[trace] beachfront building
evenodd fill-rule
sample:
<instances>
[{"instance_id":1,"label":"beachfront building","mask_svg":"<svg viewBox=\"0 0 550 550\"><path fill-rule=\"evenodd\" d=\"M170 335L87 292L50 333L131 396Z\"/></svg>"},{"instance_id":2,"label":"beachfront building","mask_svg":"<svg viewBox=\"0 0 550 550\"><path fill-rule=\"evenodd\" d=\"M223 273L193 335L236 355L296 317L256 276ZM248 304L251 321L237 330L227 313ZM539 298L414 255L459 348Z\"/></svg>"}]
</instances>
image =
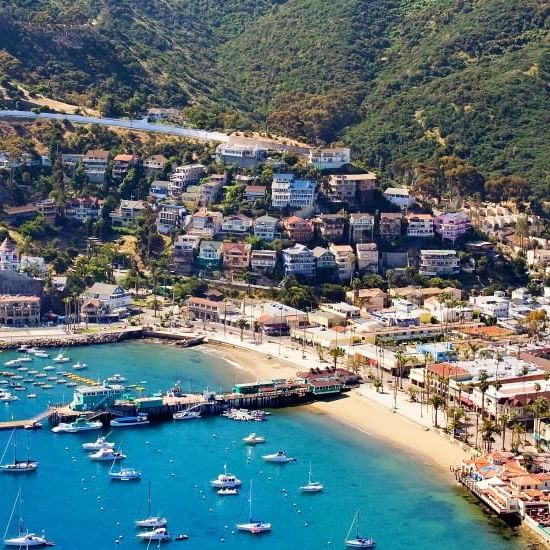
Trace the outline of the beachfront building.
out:
<instances>
[{"instance_id":1,"label":"beachfront building","mask_svg":"<svg viewBox=\"0 0 550 550\"><path fill-rule=\"evenodd\" d=\"M434 228L436 233L441 236L442 239L454 242L460 237L469 231L471 227L471 223L469 215L467 212L459 211L461 212L444 213L434 218Z\"/></svg>"},{"instance_id":2,"label":"beachfront building","mask_svg":"<svg viewBox=\"0 0 550 550\"><path fill-rule=\"evenodd\" d=\"M90 288L86 289L81 297L82 300L87 299L91 299L98 300L104 309L112 313L122 310L124 310L131 305L131 293L120 286L115 284L101 283L95 282Z\"/></svg>"},{"instance_id":3,"label":"beachfront building","mask_svg":"<svg viewBox=\"0 0 550 550\"><path fill-rule=\"evenodd\" d=\"M292 247L286 249L282 251L283 267L286 276L300 275L306 277L314 277L316 270L316 260L312 251L304 245L300 244L297 244Z\"/></svg>"},{"instance_id":4,"label":"beachfront building","mask_svg":"<svg viewBox=\"0 0 550 550\"><path fill-rule=\"evenodd\" d=\"M206 321L218 322L223 318L224 314L230 307L224 301L216 301L205 298L197 297L190 297L187 302L187 306L188 314L191 319L198 319Z\"/></svg>"},{"instance_id":5,"label":"beachfront building","mask_svg":"<svg viewBox=\"0 0 550 550\"><path fill-rule=\"evenodd\" d=\"M384 348L373 343L366 342L356 346L353 349L354 358L357 363L374 367L378 367L390 373L394 376L400 374L404 376L416 366L424 364L424 357L413 349L406 348L402 356L405 360L405 364L401 368L401 373L399 373L399 359L400 355L395 351L388 348Z\"/></svg>"},{"instance_id":6,"label":"beachfront building","mask_svg":"<svg viewBox=\"0 0 550 550\"><path fill-rule=\"evenodd\" d=\"M185 189L190 185L198 183L206 174L206 168L201 164L190 164L188 165L180 166L175 169L170 176L170 184L168 192L169 196L176 198L178 198Z\"/></svg>"},{"instance_id":7,"label":"beachfront building","mask_svg":"<svg viewBox=\"0 0 550 550\"><path fill-rule=\"evenodd\" d=\"M247 145L235 143L221 143L216 150L216 158L224 164L241 168L250 168L264 163L267 157L267 150L261 146L255 145Z\"/></svg>"},{"instance_id":8,"label":"beachfront building","mask_svg":"<svg viewBox=\"0 0 550 550\"><path fill-rule=\"evenodd\" d=\"M302 179L296 179L293 173L274 173L273 178L271 192L271 199L272 207L277 208L282 208L289 207L297 209L306 208L313 206L316 196L316 182L312 180Z\"/></svg>"},{"instance_id":9,"label":"beachfront building","mask_svg":"<svg viewBox=\"0 0 550 550\"><path fill-rule=\"evenodd\" d=\"M317 149L310 149L309 156L309 164L321 171L340 168L345 165L350 163L351 159L351 152L349 148L319 148Z\"/></svg>"},{"instance_id":10,"label":"beachfront building","mask_svg":"<svg viewBox=\"0 0 550 550\"><path fill-rule=\"evenodd\" d=\"M117 226L128 227L135 224L136 220L141 216L145 208L145 204L144 201L130 200L125 200L123 199L120 204L119 207L110 213L111 222L113 226Z\"/></svg>"},{"instance_id":11,"label":"beachfront building","mask_svg":"<svg viewBox=\"0 0 550 550\"><path fill-rule=\"evenodd\" d=\"M407 224L407 236L417 238L432 238L434 235L434 225L433 216L430 214L419 214L411 213L406 216Z\"/></svg>"},{"instance_id":12,"label":"beachfront building","mask_svg":"<svg viewBox=\"0 0 550 550\"><path fill-rule=\"evenodd\" d=\"M376 243L357 243L356 248L357 268L360 273L370 272L374 273L378 273L379 261L379 253Z\"/></svg>"},{"instance_id":13,"label":"beachfront building","mask_svg":"<svg viewBox=\"0 0 550 550\"><path fill-rule=\"evenodd\" d=\"M349 226L349 238L350 242L355 243L369 242L374 240L374 231L375 219L371 214L365 213L353 213L350 215Z\"/></svg>"},{"instance_id":14,"label":"beachfront building","mask_svg":"<svg viewBox=\"0 0 550 550\"><path fill-rule=\"evenodd\" d=\"M359 339L355 333L350 328L339 326L334 326L328 329L324 326L308 326L310 327L294 328L290 330L290 335L293 340L303 342L307 345L315 347L319 346L324 349L333 349L339 347L344 347L349 346Z\"/></svg>"},{"instance_id":15,"label":"beachfront building","mask_svg":"<svg viewBox=\"0 0 550 550\"><path fill-rule=\"evenodd\" d=\"M245 301L242 306L240 313L244 318L249 319L251 323L257 323L261 331L266 335L281 336L288 335L289 329L294 328L308 326L308 314L305 312L278 302L259 301L251 302Z\"/></svg>"},{"instance_id":16,"label":"beachfront building","mask_svg":"<svg viewBox=\"0 0 550 550\"><path fill-rule=\"evenodd\" d=\"M410 195L410 192L408 188L398 188L390 187L385 190L383 194L388 201L402 209L409 207L415 203L414 197Z\"/></svg>"},{"instance_id":17,"label":"beachfront building","mask_svg":"<svg viewBox=\"0 0 550 550\"><path fill-rule=\"evenodd\" d=\"M115 401L123 398L125 389L122 385L113 384L108 385L80 386L76 388L73 394L73 398L69 406L72 410L81 412L103 410L112 407L115 403Z\"/></svg>"},{"instance_id":18,"label":"beachfront building","mask_svg":"<svg viewBox=\"0 0 550 550\"><path fill-rule=\"evenodd\" d=\"M5 326L31 326L39 324L40 320L40 298L35 296L5 295L0 295L0 325Z\"/></svg>"},{"instance_id":19,"label":"beachfront building","mask_svg":"<svg viewBox=\"0 0 550 550\"><path fill-rule=\"evenodd\" d=\"M334 256L337 269L337 273L339 281L350 281L355 271L355 257L353 249L350 245L340 245L330 244L329 250Z\"/></svg>"},{"instance_id":20,"label":"beachfront building","mask_svg":"<svg viewBox=\"0 0 550 550\"><path fill-rule=\"evenodd\" d=\"M244 270L248 268L250 264L251 250L251 245L246 243L236 243L224 242L222 247L223 265L224 270L233 271Z\"/></svg>"},{"instance_id":21,"label":"beachfront building","mask_svg":"<svg viewBox=\"0 0 550 550\"><path fill-rule=\"evenodd\" d=\"M262 239L267 242L272 242L275 238L279 221L276 217L265 215L259 217L254 220L253 225L253 230L254 236Z\"/></svg>"},{"instance_id":22,"label":"beachfront building","mask_svg":"<svg viewBox=\"0 0 550 550\"><path fill-rule=\"evenodd\" d=\"M223 221L223 216L222 212L210 211L206 209L201 209L192 215L189 223L186 228L186 232L192 235L196 235L207 239L211 239L220 232Z\"/></svg>"},{"instance_id":23,"label":"beachfront building","mask_svg":"<svg viewBox=\"0 0 550 550\"><path fill-rule=\"evenodd\" d=\"M420 250L420 266L419 271L420 275L431 276L448 276L456 274L459 272L459 261L456 250Z\"/></svg>"},{"instance_id":24,"label":"beachfront building","mask_svg":"<svg viewBox=\"0 0 550 550\"><path fill-rule=\"evenodd\" d=\"M273 250L251 250L250 264L252 271L264 271L269 273L276 267L277 259L277 252Z\"/></svg>"}]
</instances>

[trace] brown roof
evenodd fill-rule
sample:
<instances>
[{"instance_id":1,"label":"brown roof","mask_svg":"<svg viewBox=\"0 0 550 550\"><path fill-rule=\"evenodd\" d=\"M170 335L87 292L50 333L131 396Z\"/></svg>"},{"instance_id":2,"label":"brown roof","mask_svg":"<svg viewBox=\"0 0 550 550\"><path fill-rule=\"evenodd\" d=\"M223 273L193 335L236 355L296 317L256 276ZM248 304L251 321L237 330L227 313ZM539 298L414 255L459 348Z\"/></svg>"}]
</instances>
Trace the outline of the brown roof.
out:
<instances>
[{"instance_id":1,"label":"brown roof","mask_svg":"<svg viewBox=\"0 0 550 550\"><path fill-rule=\"evenodd\" d=\"M248 185L245 188L245 193L265 193L266 190L266 186Z\"/></svg>"},{"instance_id":2,"label":"brown roof","mask_svg":"<svg viewBox=\"0 0 550 550\"><path fill-rule=\"evenodd\" d=\"M0 302L5 303L9 303L14 301L21 302L35 303L40 302L40 297L31 296L9 295L0 295Z\"/></svg>"},{"instance_id":3,"label":"brown roof","mask_svg":"<svg viewBox=\"0 0 550 550\"><path fill-rule=\"evenodd\" d=\"M31 212L38 212L38 207L34 204L26 204L26 205L10 207L6 206L2 208L3 212L8 215L12 215Z\"/></svg>"},{"instance_id":4,"label":"brown roof","mask_svg":"<svg viewBox=\"0 0 550 550\"><path fill-rule=\"evenodd\" d=\"M470 372L462 368L449 363L438 363L427 366L427 370L436 376L447 378L452 378L453 376L466 375Z\"/></svg>"},{"instance_id":5,"label":"brown roof","mask_svg":"<svg viewBox=\"0 0 550 550\"><path fill-rule=\"evenodd\" d=\"M136 159L135 155L129 154L119 154L114 157L114 161L126 162L130 162Z\"/></svg>"},{"instance_id":6,"label":"brown roof","mask_svg":"<svg viewBox=\"0 0 550 550\"><path fill-rule=\"evenodd\" d=\"M88 150L85 156L85 157L92 158L90 157L107 159L109 155L109 151L101 150Z\"/></svg>"},{"instance_id":7,"label":"brown roof","mask_svg":"<svg viewBox=\"0 0 550 550\"><path fill-rule=\"evenodd\" d=\"M222 248L224 253L231 251L235 251L236 250L243 254L248 254L251 250L251 245L246 243L236 243L224 242Z\"/></svg>"}]
</instances>

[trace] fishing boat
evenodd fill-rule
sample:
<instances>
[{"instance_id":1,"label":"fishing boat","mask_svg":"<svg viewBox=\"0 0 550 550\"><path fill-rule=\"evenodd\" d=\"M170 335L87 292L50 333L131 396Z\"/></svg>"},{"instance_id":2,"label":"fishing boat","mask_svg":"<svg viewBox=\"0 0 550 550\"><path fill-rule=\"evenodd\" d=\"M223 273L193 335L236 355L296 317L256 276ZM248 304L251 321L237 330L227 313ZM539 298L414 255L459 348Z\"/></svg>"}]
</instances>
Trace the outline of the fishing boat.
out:
<instances>
[{"instance_id":1,"label":"fishing boat","mask_svg":"<svg viewBox=\"0 0 550 550\"><path fill-rule=\"evenodd\" d=\"M116 443L106 441L109 434L106 436L102 436L97 438L95 442L82 443L82 448L86 451L98 451L103 448L108 448L113 449Z\"/></svg>"},{"instance_id":2,"label":"fishing boat","mask_svg":"<svg viewBox=\"0 0 550 550\"><path fill-rule=\"evenodd\" d=\"M249 445L253 445L265 443L266 442L266 438L264 436L260 436L253 432L247 436L242 439L242 441Z\"/></svg>"},{"instance_id":3,"label":"fishing boat","mask_svg":"<svg viewBox=\"0 0 550 550\"><path fill-rule=\"evenodd\" d=\"M370 549L375 548L376 544L374 539L361 537L359 534L359 509L355 515L346 537L345 542L346 547L351 548ZM350 535L355 524L356 530L354 538L350 538Z\"/></svg>"},{"instance_id":4,"label":"fishing boat","mask_svg":"<svg viewBox=\"0 0 550 550\"><path fill-rule=\"evenodd\" d=\"M87 364L83 362L79 361L78 362L72 365L72 369L75 370L83 370L87 368Z\"/></svg>"},{"instance_id":5,"label":"fishing boat","mask_svg":"<svg viewBox=\"0 0 550 550\"><path fill-rule=\"evenodd\" d=\"M218 477L210 482L211 486L216 489L233 488L240 487L242 483L235 475L227 472L227 467L224 463L224 472L218 475Z\"/></svg>"},{"instance_id":6,"label":"fishing boat","mask_svg":"<svg viewBox=\"0 0 550 550\"><path fill-rule=\"evenodd\" d=\"M21 508L22 506L21 493L20 489L13 506L4 537L6 537L12 519L18 502L19 502L19 523L18 521L19 528L17 536L10 538L4 538L3 544L8 547L16 547L20 549L27 549L33 547L49 547L55 544L45 538L44 533L40 536L28 531L23 531L23 522Z\"/></svg>"},{"instance_id":7,"label":"fishing boat","mask_svg":"<svg viewBox=\"0 0 550 550\"><path fill-rule=\"evenodd\" d=\"M236 526L237 530L247 532L253 534L259 534L271 531L272 525L266 522L258 520L254 520L252 514L252 480L250 484L249 497L249 521L245 523L237 523Z\"/></svg>"},{"instance_id":8,"label":"fishing boat","mask_svg":"<svg viewBox=\"0 0 550 550\"><path fill-rule=\"evenodd\" d=\"M102 448L94 453L89 455L89 459L96 461L116 461L125 459L126 455L119 451L115 451L114 449L110 448Z\"/></svg>"},{"instance_id":9,"label":"fishing boat","mask_svg":"<svg viewBox=\"0 0 550 550\"><path fill-rule=\"evenodd\" d=\"M262 459L267 462L278 463L283 464L291 462L295 462L297 459L292 457L288 457L285 452L281 450L275 453L270 454L262 456Z\"/></svg>"},{"instance_id":10,"label":"fishing boat","mask_svg":"<svg viewBox=\"0 0 550 550\"><path fill-rule=\"evenodd\" d=\"M164 527L160 527L152 530L143 532L136 535L137 538L144 541L163 542L167 542L171 540L171 538L166 528Z\"/></svg>"},{"instance_id":11,"label":"fishing boat","mask_svg":"<svg viewBox=\"0 0 550 550\"><path fill-rule=\"evenodd\" d=\"M114 461L109 471L109 475L112 480L124 481L128 481L139 480L141 477L141 471L134 468L128 467L124 467L120 466L118 471L114 471L113 469L116 461Z\"/></svg>"},{"instance_id":12,"label":"fishing boat","mask_svg":"<svg viewBox=\"0 0 550 550\"><path fill-rule=\"evenodd\" d=\"M57 356L53 358L53 362L56 363L65 363L70 361L70 359L69 357L64 355L63 352L60 352Z\"/></svg>"},{"instance_id":13,"label":"fishing boat","mask_svg":"<svg viewBox=\"0 0 550 550\"><path fill-rule=\"evenodd\" d=\"M89 431L101 429L103 426L100 421L90 421L84 416L79 416L74 422L68 423L61 423L50 430L55 433L73 433L85 431Z\"/></svg>"},{"instance_id":14,"label":"fishing boat","mask_svg":"<svg viewBox=\"0 0 550 550\"><path fill-rule=\"evenodd\" d=\"M17 430L14 429L7 444L6 449L9 445L12 438L13 438L13 445L14 453L13 462L0 465L0 469L5 473L27 473L35 471L38 467L38 461L30 459L29 454L29 447L27 443L27 456L26 460L17 460Z\"/></svg>"},{"instance_id":15,"label":"fishing boat","mask_svg":"<svg viewBox=\"0 0 550 550\"><path fill-rule=\"evenodd\" d=\"M126 427L131 427L144 425L149 424L148 414L139 414L135 416L121 417L110 420L110 426L115 428Z\"/></svg>"},{"instance_id":16,"label":"fishing boat","mask_svg":"<svg viewBox=\"0 0 550 550\"><path fill-rule=\"evenodd\" d=\"M176 420L189 420L201 418L201 412L199 411L194 411L186 410L184 411L180 411L173 414L173 419Z\"/></svg>"},{"instance_id":17,"label":"fishing boat","mask_svg":"<svg viewBox=\"0 0 550 550\"><path fill-rule=\"evenodd\" d=\"M147 528L151 529L164 527L168 524L166 518L158 516L151 516L151 481L148 484L148 514L147 518L141 520L137 520L134 522L136 527L141 528Z\"/></svg>"},{"instance_id":18,"label":"fishing boat","mask_svg":"<svg viewBox=\"0 0 550 550\"><path fill-rule=\"evenodd\" d=\"M310 461L308 477L308 483L300 487L300 491L304 493L317 493L323 491L324 487L322 483L317 481L312 481L311 461Z\"/></svg>"},{"instance_id":19,"label":"fishing boat","mask_svg":"<svg viewBox=\"0 0 550 550\"><path fill-rule=\"evenodd\" d=\"M126 382L127 379L118 373L113 375L112 376L107 378L107 381L111 383L121 383Z\"/></svg>"},{"instance_id":20,"label":"fishing boat","mask_svg":"<svg viewBox=\"0 0 550 550\"><path fill-rule=\"evenodd\" d=\"M221 496L231 496L238 495L239 493L239 489L235 488L222 488L217 491L217 494Z\"/></svg>"}]
</instances>

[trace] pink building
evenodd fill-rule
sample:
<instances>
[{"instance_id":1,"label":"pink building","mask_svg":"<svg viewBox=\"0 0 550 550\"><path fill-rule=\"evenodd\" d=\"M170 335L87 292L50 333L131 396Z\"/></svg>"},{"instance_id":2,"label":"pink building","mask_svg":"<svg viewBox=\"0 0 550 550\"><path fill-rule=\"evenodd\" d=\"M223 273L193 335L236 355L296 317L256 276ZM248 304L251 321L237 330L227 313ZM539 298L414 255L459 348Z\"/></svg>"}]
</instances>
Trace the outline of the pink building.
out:
<instances>
[{"instance_id":1,"label":"pink building","mask_svg":"<svg viewBox=\"0 0 550 550\"><path fill-rule=\"evenodd\" d=\"M471 223L469 215L464 212L455 212L451 213L444 213L434 218L434 228L436 233L444 239L454 241L467 232L471 227Z\"/></svg>"}]
</instances>

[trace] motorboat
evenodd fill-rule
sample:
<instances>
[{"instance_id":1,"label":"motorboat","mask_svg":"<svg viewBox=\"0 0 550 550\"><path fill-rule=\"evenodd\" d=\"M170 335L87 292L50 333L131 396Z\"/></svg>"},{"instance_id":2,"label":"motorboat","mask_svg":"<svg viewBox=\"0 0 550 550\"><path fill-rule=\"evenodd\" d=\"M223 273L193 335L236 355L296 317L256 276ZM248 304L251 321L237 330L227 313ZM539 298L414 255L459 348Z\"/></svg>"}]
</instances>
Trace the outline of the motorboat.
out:
<instances>
[{"instance_id":1,"label":"motorboat","mask_svg":"<svg viewBox=\"0 0 550 550\"><path fill-rule=\"evenodd\" d=\"M201 418L201 413L200 411L196 411L184 410L185 411L180 411L173 414L173 419L176 420L189 420Z\"/></svg>"},{"instance_id":2,"label":"motorboat","mask_svg":"<svg viewBox=\"0 0 550 550\"><path fill-rule=\"evenodd\" d=\"M112 376L107 378L107 381L111 383L122 383L127 381L127 379L121 375L117 373Z\"/></svg>"},{"instance_id":3,"label":"motorboat","mask_svg":"<svg viewBox=\"0 0 550 550\"><path fill-rule=\"evenodd\" d=\"M51 365L48 365L43 368L44 371L54 371L56 367Z\"/></svg>"},{"instance_id":4,"label":"motorboat","mask_svg":"<svg viewBox=\"0 0 550 550\"><path fill-rule=\"evenodd\" d=\"M89 431L101 429L104 425L99 421L92 421L88 420L85 416L79 416L74 422L68 423L61 423L50 430L55 433L73 433L85 431Z\"/></svg>"},{"instance_id":5,"label":"motorboat","mask_svg":"<svg viewBox=\"0 0 550 550\"><path fill-rule=\"evenodd\" d=\"M38 466L38 461L30 459L29 454L29 447L27 444L27 457L24 461L17 458L17 430L14 429L9 439L3 457L11 441L13 438L13 447L14 453L13 458L13 462L0 465L0 470L5 473L28 473L37 470Z\"/></svg>"},{"instance_id":6,"label":"motorboat","mask_svg":"<svg viewBox=\"0 0 550 550\"><path fill-rule=\"evenodd\" d=\"M151 482L148 483L148 517L141 520L137 520L134 522L136 527L141 528L145 528L152 529L165 527L167 524L166 518L159 516L151 516Z\"/></svg>"},{"instance_id":7,"label":"motorboat","mask_svg":"<svg viewBox=\"0 0 550 550\"><path fill-rule=\"evenodd\" d=\"M42 423L38 422L35 421L25 425L24 428L26 430L37 430L42 428Z\"/></svg>"},{"instance_id":8,"label":"motorboat","mask_svg":"<svg viewBox=\"0 0 550 550\"><path fill-rule=\"evenodd\" d=\"M218 477L210 482L211 486L216 489L232 488L236 488L241 486L242 482L233 474L227 472L227 467L224 463L224 473L218 475Z\"/></svg>"},{"instance_id":9,"label":"motorboat","mask_svg":"<svg viewBox=\"0 0 550 550\"><path fill-rule=\"evenodd\" d=\"M95 442L82 443L82 448L86 451L92 451L96 452L103 448L107 448L111 449L115 447L115 443L106 441L108 436L102 436L97 438Z\"/></svg>"},{"instance_id":10,"label":"motorboat","mask_svg":"<svg viewBox=\"0 0 550 550\"><path fill-rule=\"evenodd\" d=\"M10 402L19 400L19 397L8 392L4 393L0 396L0 402Z\"/></svg>"},{"instance_id":11,"label":"motorboat","mask_svg":"<svg viewBox=\"0 0 550 550\"><path fill-rule=\"evenodd\" d=\"M5 367L6 366L9 367L17 367L21 365L21 363L20 359L14 359L4 362Z\"/></svg>"},{"instance_id":12,"label":"motorboat","mask_svg":"<svg viewBox=\"0 0 550 550\"><path fill-rule=\"evenodd\" d=\"M16 351L20 353L28 353L29 349L29 346L24 344L17 348L17 350Z\"/></svg>"},{"instance_id":13,"label":"motorboat","mask_svg":"<svg viewBox=\"0 0 550 550\"><path fill-rule=\"evenodd\" d=\"M114 449L110 448L102 448L94 453L89 455L89 459L96 461L116 461L125 459L126 455L119 451L115 451Z\"/></svg>"},{"instance_id":14,"label":"motorboat","mask_svg":"<svg viewBox=\"0 0 550 550\"><path fill-rule=\"evenodd\" d=\"M253 445L265 443L266 442L266 438L264 436L260 436L253 432L247 436L242 439L242 441L249 445Z\"/></svg>"},{"instance_id":15,"label":"motorboat","mask_svg":"<svg viewBox=\"0 0 550 550\"><path fill-rule=\"evenodd\" d=\"M239 493L239 489L235 488L222 488L217 491L217 495L224 496L231 496L238 495Z\"/></svg>"},{"instance_id":16,"label":"motorboat","mask_svg":"<svg viewBox=\"0 0 550 550\"><path fill-rule=\"evenodd\" d=\"M115 428L126 427L131 427L144 425L149 424L148 414L139 414L136 416L120 417L112 419L110 422L110 426Z\"/></svg>"},{"instance_id":17,"label":"motorboat","mask_svg":"<svg viewBox=\"0 0 550 550\"><path fill-rule=\"evenodd\" d=\"M31 394L27 394L27 398L29 399L33 399L37 398L37 394L33 393L29 393Z\"/></svg>"},{"instance_id":18,"label":"motorboat","mask_svg":"<svg viewBox=\"0 0 550 550\"><path fill-rule=\"evenodd\" d=\"M144 541L163 542L167 542L171 540L171 538L166 528L164 527L160 527L152 530L143 532L136 535L137 538Z\"/></svg>"},{"instance_id":19,"label":"motorboat","mask_svg":"<svg viewBox=\"0 0 550 550\"><path fill-rule=\"evenodd\" d=\"M79 361L78 362L72 365L72 369L75 370L83 370L87 368L87 364L83 362Z\"/></svg>"},{"instance_id":20,"label":"motorboat","mask_svg":"<svg viewBox=\"0 0 550 550\"><path fill-rule=\"evenodd\" d=\"M33 357L27 354L26 354L21 357L17 359L17 361L22 362L29 362L33 361Z\"/></svg>"},{"instance_id":21,"label":"motorboat","mask_svg":"<svg viewBox=\"0 0 550 550\"><path fill-rule=\"evenodd\" d=\"M67 355L66 357L61 351L57 356L53 358L53 362L56 363L65 363L70 361L70 359Z\"/></svg>"},{"instance_id":22,"label":"motorboat","mask_svg":"<svg viewBox=\"0 0 550 550\"><path fill-rule=\"evenodd\" d=\"M295 462L297 460L296 458L288 457L284 451L278 451L278 452L262 456L262 459L267 462L278 463L282 464L291 462Z\"/></svg>"},{"instance_id":23,"label":"motorboat","mask_svg":"<svg viewBox=\"0 0 550 550\"><path fill-rule=\"evenodd\" d=\"M35 357L40 358L49 358L50 356L48 353L41 350L37 350L33 352L32 352Z\"/></svg>"},{"instance_id":24,"label":"motorboat","mask_svg":"<svg viewBox=\"0 0 550 550\"><path fill-rule=\"evenodd\" d=\"M375 548L376 544L373 538L366 538L359 535L359 511L357 511L351 524L346 537L345 542L346 547L351 548L367 549L371 549ZM355 524L356 528L355 537L350 538L350 534Z\"/></svg>"},{"instance_id":25,"label":"motorboat","mask_svg":"<svg viewBox=\"0 0 550 550\"><path fill-rule=\"evenodd\" d=\"M110 470L109 475L112 480L125 481L139 480L141 477L141 471L134 468L127 467L125 468L121 468L117 471Z\"/></svg>"},{"instance_id":26,"label":"motorboat","mask_svg":"<svg viewBox=\"0 0 550 550\"><path fill-rule=\"evenodd\" d=\"M254 520L252 514L252 480L250 484L249 497L249 521L242 523L237 523L236 526L237 530L254 534L260 534L271 531L272 526L271 523L266 522L258 520Z\"/></svg>"},{"instance_id":27,"label":"motorboat","mask_svg":"<svg viewBox=\"0 0 550 550\"><path fill-rule=\"evenodd\" d=\"M322 483L317 481L312 481L311 461L310 464L307 484L300 487L300 491L303 493L317 493L323 491L324 487Z\"/></svg>"}]
</instances>

